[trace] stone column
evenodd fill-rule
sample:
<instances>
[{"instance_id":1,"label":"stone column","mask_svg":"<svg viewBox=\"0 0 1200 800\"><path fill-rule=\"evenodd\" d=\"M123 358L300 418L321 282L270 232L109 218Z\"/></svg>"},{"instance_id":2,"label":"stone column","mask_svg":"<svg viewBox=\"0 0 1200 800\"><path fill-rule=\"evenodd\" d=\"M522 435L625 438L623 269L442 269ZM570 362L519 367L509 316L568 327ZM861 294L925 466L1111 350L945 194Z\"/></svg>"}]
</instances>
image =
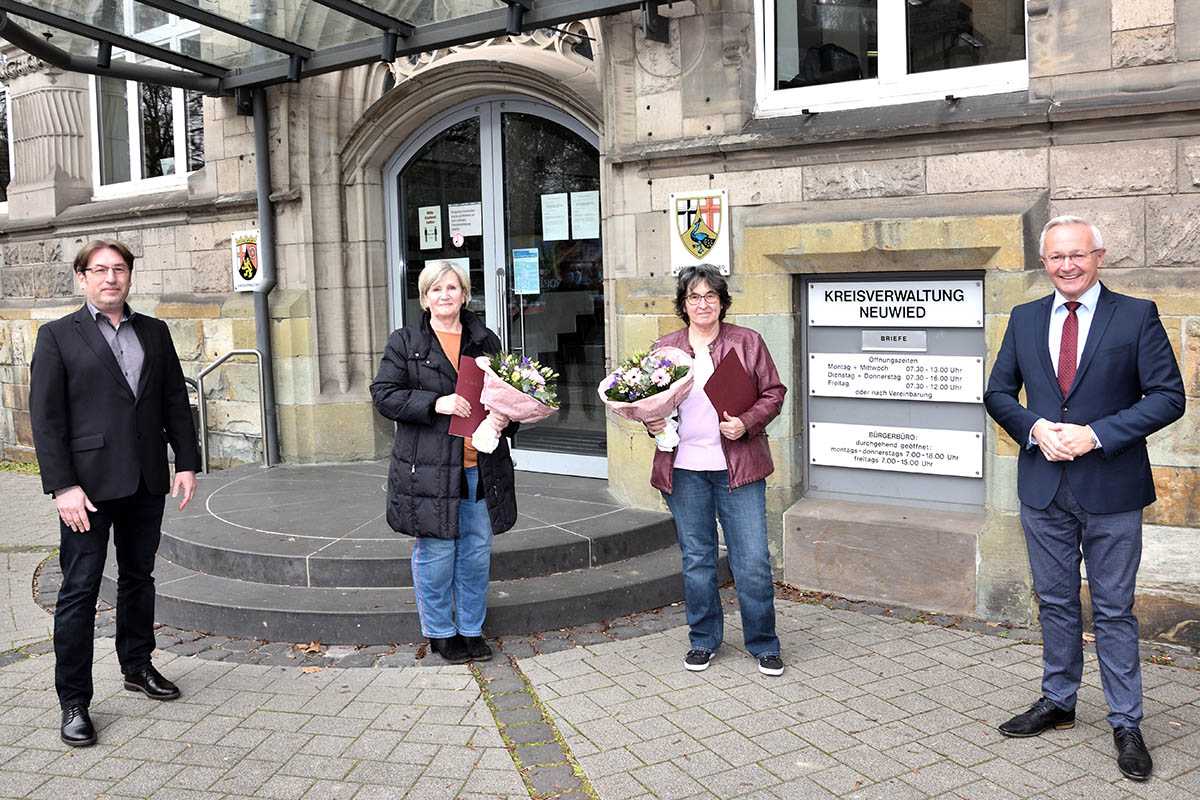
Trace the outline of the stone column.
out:
<instances>
[{"instance_id":1,"label":"stone column","mask_svg":"<svg viewBox=\"0 0 1200 800\"><path fill-rule=\"evenodd\" d=\"M0 70L9 94L9 111L12 136L13 176L8 188L9 221L50 220L67 207L89 200L91 196L91 152L89 142L90 121L88 95L88 75L65 72L6 45L6 60Z\"/></svg>"}]
</instances>

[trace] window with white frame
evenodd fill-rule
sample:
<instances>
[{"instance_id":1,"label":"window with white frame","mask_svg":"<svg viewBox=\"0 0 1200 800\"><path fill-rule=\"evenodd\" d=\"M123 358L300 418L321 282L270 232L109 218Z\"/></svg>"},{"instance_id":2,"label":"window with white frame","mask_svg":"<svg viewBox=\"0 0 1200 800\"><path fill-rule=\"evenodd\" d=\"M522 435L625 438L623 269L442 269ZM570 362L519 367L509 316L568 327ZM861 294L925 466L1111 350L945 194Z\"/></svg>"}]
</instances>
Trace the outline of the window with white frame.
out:
<instances>
[{"instance_id":1,"label":"window with white frame","mask_svg":"<svg viewBox=\"0 0 1200 800\"><path fill-rule=\"evenodd\" d=\"M758 115L777 116L804 110L819 111L892 104L1020 90L1028 86L1025 37L1026 21L1024 0L758 0Z\"/></svg>"},{"instance_id":2,"label":"window with white frame","mask_svg":"<svg viewBox=\"0 0 1200 800\"><path fill-rule=\"evenodd\" d=\"M109 77L93 78L92 113L97 134L93 141L94 182L98 196L163 188L183 182L187 173L204 165L203 120L203 96L194 91ZM121 4L123 14L119 30L151 43L192 56L199 56L198 25L145 5L127 0ZM139 61L143 59L135 54L114 50L113 60Z\"/></svg>"}]
</instances>

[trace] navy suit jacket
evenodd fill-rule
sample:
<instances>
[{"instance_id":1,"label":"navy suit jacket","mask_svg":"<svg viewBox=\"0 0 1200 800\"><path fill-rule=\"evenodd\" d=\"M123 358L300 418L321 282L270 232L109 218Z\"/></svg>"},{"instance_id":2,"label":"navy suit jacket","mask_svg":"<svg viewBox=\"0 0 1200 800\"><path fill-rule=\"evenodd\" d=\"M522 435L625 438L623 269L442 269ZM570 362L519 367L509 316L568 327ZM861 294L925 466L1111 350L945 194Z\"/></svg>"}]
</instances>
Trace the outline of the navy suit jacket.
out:
<instances>
[{"instance_id":1,"label":"navy suit jacket","mask_svg":"<svg viewBox=\"0 0 1200 800\"><path fill-rule=\"evenodd\" d=\"M168 441L174 450L177 470L198 470L200 463L198 444L180 364L166 323L149 316L135 313L126 324L132 324L145 353L136 399L111 350L85 305L75 312L40 327L31 365L30 392L31 421L43 488L48 493L79 484L94 503L134 495L142 480L151 494L166 494L171 487L167 458Z\"/></svg>"},{"instance_id":2,"label":"navy suit jacket","mask_svg":"<svg viewBox=\"0 0 1200 800\"><path fill-rule=\"evenodd\" d=\"M1091 513L1113 513L1140 509L1156 500L1145 438L1183 415L1186 398L1178 366L1154 302L1112 292L1102 286L1072 388L1064 399L1058 384L1048 346L1049 328L1053 295L1014 308L983 399L989 414L1021 447L1018 463L1018 492L1021 503L1042 510L1050 504L1064 479L1082 508ZM1026 447L1032 426L1039 418L1090 426L1103 446L1071 461L1048 462L1037 446ZM1021 406L1019 392L1024 386L1027 404Z\"/></svg>"}]
</instances>

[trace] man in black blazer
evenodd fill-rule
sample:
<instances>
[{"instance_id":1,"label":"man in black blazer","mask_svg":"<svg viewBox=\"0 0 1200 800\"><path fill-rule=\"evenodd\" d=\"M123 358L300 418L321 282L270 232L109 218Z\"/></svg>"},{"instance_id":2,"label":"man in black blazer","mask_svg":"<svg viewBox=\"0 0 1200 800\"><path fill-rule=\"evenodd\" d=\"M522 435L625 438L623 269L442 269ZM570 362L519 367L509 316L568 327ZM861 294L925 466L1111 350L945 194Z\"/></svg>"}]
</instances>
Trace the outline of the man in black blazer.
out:
<instances>
[{"instance_id":1,"label":"man in black blazer","mask_svg":"<svg viewBox=\"0 0 1200 800\"><path fill-rule=\"evenodd\" d=\"M55 683L62 711L61 739L70 746L89 746L97 740L88 711L93 692L92 669L95 611L111 527L118 563L116 647L126 690L140 691L157 700L178 698L179 690L152 666L155 589L152 575L167 491L182 496L180 510L192 500L200 458L182 370L165 322L133 312L127 304L134 258L128 248L116 241L96 240L81 248L74 261L77 280L87 302L78 311L40 327L31 367L30 404L34 441L44 490L55 497L60 517L62 583L55 610ZM167 459L167 443L174 449L176 473L172 484Z\"/></svg>"},{"instance_id":2,"label":"man in black blazer","mask_svg":"<svg viewBox=\"0 0 1200 800\"><path fill-rule=\"evenodd\" d=\"M1074 725L1076 696L1083 670L1080 561L1086 564L1102 683L1109 707L1119 770L1129 779L1146 780L1153 765L1140 730L1142 699L1137 620L1132 610L1141 543L1142 508L1156 500L1145 437L1183 416L1185 392L1176 360L1154 302L1114 293L1099 283L1098 274L1105 252L1100 231L1077 216L1050 219L1041 235L1041 259L1056 290L1054 294L1014 308L985 393L987 411L1021 447L1018 459L1018 491L1035 592L1038 596L1043 635L1043 695L1028 711L999 726L1006 737L1034 736L1050 728L1065 729ZM1024 406L1018 397L1023 386L1027 398Z\"/></svg>"}]
</instances>

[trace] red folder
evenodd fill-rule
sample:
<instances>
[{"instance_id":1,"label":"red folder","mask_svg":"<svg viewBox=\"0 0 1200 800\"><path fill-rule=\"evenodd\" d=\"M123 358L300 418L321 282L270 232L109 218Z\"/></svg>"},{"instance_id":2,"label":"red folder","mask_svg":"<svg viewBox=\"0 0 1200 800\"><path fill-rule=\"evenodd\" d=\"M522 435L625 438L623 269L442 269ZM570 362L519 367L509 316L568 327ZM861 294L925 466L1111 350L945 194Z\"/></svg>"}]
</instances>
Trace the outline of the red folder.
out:
<instances>
[{"instance_id":1,"label":"red folder","mask_svg":"<svg viewBox=\"0 0 1200 800\"><path fill-rule=\"evenodd\" d=\"M758 399L758 393L736 352L731 350L722 359L704 386L704 390L717 413L719 421L725 421L725 412L732 417L738 417L751 407Z\"/></svg>"},{"instance_id":2,"label":"red folder","mask_svg":"<svg viewBox=\"0 0 1200 800\"><path fill-rule=\"evenodd\" d=\"M450 434L466 438L470 438L488 414L480 399L484 381L484 373L472 356L460 358L455 392L471 404L471 415L465 418L452 414L449 429Z\"/></svg>"}]
</instances>

